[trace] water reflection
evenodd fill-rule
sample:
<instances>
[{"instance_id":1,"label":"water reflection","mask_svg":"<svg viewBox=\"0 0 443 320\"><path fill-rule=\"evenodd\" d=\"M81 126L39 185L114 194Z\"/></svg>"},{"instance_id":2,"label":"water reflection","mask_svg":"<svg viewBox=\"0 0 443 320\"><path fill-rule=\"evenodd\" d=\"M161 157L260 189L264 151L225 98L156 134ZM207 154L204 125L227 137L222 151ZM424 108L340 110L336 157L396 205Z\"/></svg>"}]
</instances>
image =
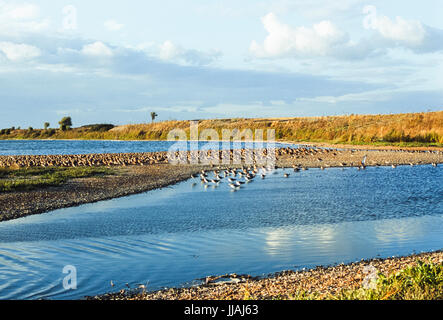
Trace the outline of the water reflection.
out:
<instances>
[{"instance_id":1,"label":"water reflection","mask_svg":"<svg viewBox=\"0 0 443 320\"><path fill-rule=\"evenodd\" d=\"M265 253L271 256L279 255L285 257L294 255L299 259L304 259L310 257L304 264L314 264L319 256L327 255L331 252L347 256L352 250L353 239L348 236L355 237L355 231L349 232L344 225L331 225L295 226L282 229L268 231L265 237L266 241L263 249Z\"/></svg>"},{"instance_id":2,"label":"water reflection","mask_svg":"<svg viewBox=\"0 0 443 320\"><path fill-rule=\"evenodd\" d=\"M293 235L293 232L289 230L285 230L281 228L269 231L265 233L265 245L263 249L268 255L272 256L280 254L284 248L288 246L288 243L292 242L291 235Z\"/></svg>"},{"instance_id":3,"label":"water reflection","mask_svg":"<svg viewBox=\"0 0 443 320\"><path fill-rule=\"evenodd\" d=\"M374 229L371 231L379 242L388 243L400 242L404 242L410 239L416 239L423 238L425 235L427 225L424 226L422 220L418 219L417 220L411 219L397 219L395 220L388 220L378 223L374 225Z\"/></svg>"},{"instance_id":4,"label":"water reflection","mask_svg":"<svg viewBox=\"0 0 443 320\"><path fill-rule=\"evenodd\" d=\"M439 236L443 229L443 217L437 216L420 217L359 222L347 222L338 224L288 227L268 230L263 235L263 252L270 256L293 256L304 259L311 256L312 260L305 260L304 264L312 264L323 256L328 256L333 252L335 256L334 262L337 263L361 256L370 257L385 253L394 248L408 249L408 245L412 245L409 252L420 250L427 244L431 244L432 249L440 249L443 242L443 237Z\"/></svg>"}]
</instances>

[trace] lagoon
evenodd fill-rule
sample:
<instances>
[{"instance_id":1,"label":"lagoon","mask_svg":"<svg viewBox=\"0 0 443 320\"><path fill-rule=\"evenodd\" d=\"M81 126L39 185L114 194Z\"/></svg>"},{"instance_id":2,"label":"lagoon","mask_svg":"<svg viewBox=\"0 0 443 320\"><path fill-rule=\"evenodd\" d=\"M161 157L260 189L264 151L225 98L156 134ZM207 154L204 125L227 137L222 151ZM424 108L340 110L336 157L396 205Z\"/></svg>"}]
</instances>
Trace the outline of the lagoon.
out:
<instances>
[{"instance_id":1,"label":"lagoon","mask_svg":"<svg viewBox=\"0 0 443 320\"><path fill-rule=\"evenodd\" d=\"M152 290L173 286L187 286L200 283L205 276L232 273L260 276L288 269L299 269L379 257L386 257L442 249L443 239L442 168L427 166L401 166L394 170L389 167L369 167L365 170L331 168L326 170L314 169L293 173L286 179L281 169L261 179L245 185L238 191L232 192L224 181L217 186L206 187L191 180L170 187L136 195L51 212L0 223L0 299L76 299L126 288L126 284L133 288L142 283ZM77 289L66 291L63 287L63 268L67 265L76 266L78 282Z\"/></svg>"}]
</instances>

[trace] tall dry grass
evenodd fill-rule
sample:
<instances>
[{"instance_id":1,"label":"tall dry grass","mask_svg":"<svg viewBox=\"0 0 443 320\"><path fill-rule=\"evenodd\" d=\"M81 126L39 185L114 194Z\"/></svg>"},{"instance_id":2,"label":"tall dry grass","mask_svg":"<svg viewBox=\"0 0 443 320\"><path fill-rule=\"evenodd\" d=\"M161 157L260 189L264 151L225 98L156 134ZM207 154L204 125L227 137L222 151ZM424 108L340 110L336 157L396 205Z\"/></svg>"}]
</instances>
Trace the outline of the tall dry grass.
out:
<instances>
[{"instance_id":1,"label":"tall dry grass","mask_svg":"<svg viewBox=\"0 0 443 320\"><path fill-rule=\"evenodd\" d=\"M443 144L443 111L437 112L386 115L362 115L292 118L260 119L229 119L203 120L199 121L199 130L212 129L216 130L221 138L223 129L232 130L236 129L240 130L249 129L253 130L262 129L266 138L266 129L275 129L277 140L302 141L317 141L339 143L408 143ZM189 121L168 121L152 124L144 124L120 126L110 130L115 136L121 138L128 137L136 139L165 139L170 131L176 128L184 130L189 138L190 126Z\"/></svg>"},{"instance_id":2,"label":"tall dry grass","mask_svg":"<svg viewBox=\"0 0 443 320\"><path fill-rule=\"evenodd\" d=\"M257 128L263 130L265 140L267 129L275 129L276 140L364 144L410 144L443 145L443 110L438 112L379 115L360 115L317 117L264 119L223 119L203 120L199 121L199 130L210 129L216 130L221 139L223 130L237 130L251 129L254 133ZM15 130L7 134L0 134L0 139L105 139L128 140L166 140L169 132L174 129L184 129L189 139L190 131L190 121L167 121L150 124L138 124L119 126L107 131L100 132L88 130L87 128L76 128L66 131L56 130L51 133L46 130Z\"/></svg>"}]
</instances>

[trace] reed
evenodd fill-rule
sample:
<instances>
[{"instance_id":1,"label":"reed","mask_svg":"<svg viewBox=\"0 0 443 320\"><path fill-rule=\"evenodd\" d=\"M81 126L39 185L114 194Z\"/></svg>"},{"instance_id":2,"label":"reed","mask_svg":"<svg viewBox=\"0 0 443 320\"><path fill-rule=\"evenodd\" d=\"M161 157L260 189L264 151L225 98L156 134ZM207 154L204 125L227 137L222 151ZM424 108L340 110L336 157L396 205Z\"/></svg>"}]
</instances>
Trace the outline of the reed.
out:
<instances>
[{"instance_id":1,"label":"reed","mask_svg":"<svg viewBox=\"0 0 443 320\"><path fill-rule=\"evenodd\" d=\"M266 139L266 129L275 129L276 139L280 140L298 142L319 142L359 144L406 145L443 146L443 111L436 112L383 115L357 115L293 118L255 119L244 118L199 120L199 130L208 129L215 129L221 137L222 129L237 130L251 129L254 133L258 128L264 130L264 139ZM189 121L165 121L148 124L134 124L119 126L110 129L102 126L101 130L88 126L64 131L56 129L12 130L3 129L0 133L0 139L81 139L139 140L165 140L172 129L183 129L189 137L190 127Z\"/></svg>"}]
</instances>

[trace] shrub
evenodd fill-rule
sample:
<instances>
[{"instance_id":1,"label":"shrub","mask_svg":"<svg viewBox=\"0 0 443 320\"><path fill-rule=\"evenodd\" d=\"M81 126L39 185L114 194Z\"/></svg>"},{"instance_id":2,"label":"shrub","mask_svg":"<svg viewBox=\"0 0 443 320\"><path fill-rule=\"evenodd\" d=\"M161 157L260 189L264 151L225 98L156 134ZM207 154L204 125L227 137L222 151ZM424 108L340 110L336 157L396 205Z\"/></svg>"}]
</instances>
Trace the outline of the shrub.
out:
<instances>
[{"instance_id":1,"label":"shrub","mask_svg":"<svg viewBox=\"0 0 443 320\"><path fill-rule=\"evenodd\" d=\"M156 112L151 112L151 117L152 123L153 123L158 115Z\"/></svg>"},{"instance_id":2,"label":"shrub","mask_svg":"<svg viewBox=\"0 0 443 320\"><path fill-rule=\"evenodd\" d=\"M64 117L64 119L63 117L59 123L60 127L60 129L63 131L65 131L71 128L72 124L72 120L71 117Z\"/></svg>"}]
</instances>

